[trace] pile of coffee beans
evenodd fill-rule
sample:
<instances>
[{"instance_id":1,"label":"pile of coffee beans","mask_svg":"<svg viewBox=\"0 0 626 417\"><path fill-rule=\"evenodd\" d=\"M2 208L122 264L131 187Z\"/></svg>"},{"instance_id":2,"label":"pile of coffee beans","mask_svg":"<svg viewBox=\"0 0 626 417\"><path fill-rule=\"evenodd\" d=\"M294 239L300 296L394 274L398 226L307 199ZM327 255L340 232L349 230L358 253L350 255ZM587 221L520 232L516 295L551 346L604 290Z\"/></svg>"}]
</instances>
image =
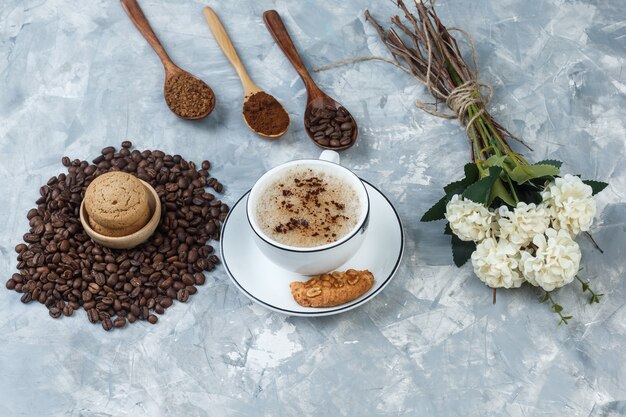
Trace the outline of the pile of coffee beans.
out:
<instances>
[{"instance_id":1,"label":"pile of coffee beans","mask_svg":"<svg viewBox=\"0 0 626 417\"><path fill-rule=\"evenodd\" d=\"M326 105L323 107L311 107L305 114L305 127L316 143L322 147L343 148L351 146L356 136L357 127L355 121L347 110L341 106L337 108L331 105Z\"/></svg>"},{"instance_id":2,"label":"pile of coffee beans","mask_svg":"<svg viewBox=\"0 0 626 417\"><path fill-rule=\"evenodd\" d=\"M206 280L203 271L212 271L219 260L208 240L219 240L221 224L230 209L204 187L209 187L220 193L223 187L219 181L209 176L210 162L205 160L199 167L177 155L169 155L159 150L131 151L132 143L124 141L119 152L113 147L106 147L91 163L63 156L62 163L69 171L52 177L40 190L40 198L36 201L37 207L30 210L27 215L31 229L23 237L24 242L16 246L18 271L6 283L7 288L22 294L21 301L25 303L36 301L46 306L51 317L71 316L75 310L84 309L90 322L101 322L104 329L121 328L138 320L146 320L153 325L174 301L186 302ZM79 220L79 208L87 187L98 175L112 171L125 171L153 185L162 202L162 216L158 228L147 242L131 250L113 250L96 244L85 233Z\"/></svg>"}]
</instances>

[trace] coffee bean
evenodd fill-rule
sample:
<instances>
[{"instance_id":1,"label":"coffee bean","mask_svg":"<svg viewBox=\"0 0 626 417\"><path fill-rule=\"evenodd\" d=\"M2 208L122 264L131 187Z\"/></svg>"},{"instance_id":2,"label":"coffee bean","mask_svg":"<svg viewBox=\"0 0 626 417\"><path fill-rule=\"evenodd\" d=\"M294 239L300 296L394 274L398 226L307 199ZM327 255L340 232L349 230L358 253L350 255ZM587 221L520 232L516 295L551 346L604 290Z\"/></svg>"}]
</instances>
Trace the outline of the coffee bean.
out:
<instances>
[{"instance_id":1,"label":"coffee bean","mask_svg":"<svg viewBox=\"0 0 626 417\"><path fill-rule=\"evenodd\" d=\"M356 129L356 124L345 108L342 107L336 108L327 104L323 109L313 108L305 114L305 127L311 136L319 146L324 147L336 148L349 146L353 142L352 134Z\"/></svg>"},{"instance_id":2,"label":"coffee bean","mask_svg":"<svg viewBox=\"0 0 626 417\"><path fill-rule=\"evenodd\" d=\"M158 317L156 315L152 314L150 315L149 315L147 319L150 324L156 324L158 320Z\"/></svg>"},{"instance_id":3,"label":"coffee bean","mask_svg":"<svg viewBox=\"0 0 626 417\"><path fill-rule=\"evenodd\" d=\"M19 254L20 254L26 250L27 250L28 246L25 244L22 243L15 246L15 252Z\"/></svg>"},{"instance_id":4,"label":"coffee bean","mask_svg":"<svg viewBox=\"0 0 626 417\"><path fill-rule=\"evenodd\" d=\"M113 323L110 318L106 318L106 319L102 321L102 326L105 331L110 331L113 327Z\"/></svg>"},{"instance_id":5,"label":"coffee bean","mask_svg":"<svg viewBox=\"0 0 626 417\"><path fill-rule=\"evenodd\" d=\"M116 328L121 328L125 327L126 323L126 319L123 317L118 317L113 323Z\"/></svg>"},{"instance_id":6,"label":"coffee bean","mask_svg":"<svg viewBox=\"0 0 626 417\"><path fill-rule=\"evenodd\" d=\"M204 285L206 279L203 273L197 273L195 274L194 275L194 280L196 285Z\"/></svg>"},{"instance_id":7,"label":"coffee bean","mask_svg":"<svg viewBox=\"0 0 626 417\"><path fill-rule=\"evenodd\" d=\"M177 300L181 302L185 302L187 301L189 297L189 293L188 290L184 289L180 289L177 293Z\"/></svg>"},{"instance_id":8,"label":"coffee bean","mask_svg":"<svg viewBox=\"0 0 626 417\"><path fill-rule=\"evenodd\" d=\"M73 315L74 309L71 305L66 305L63 309L63 313L65 316L69 316Z\"/></svg>"},{"instance_id":9,"label":"coffee bean","mask_svg":"<svg viewBox=\"0 0 626 417\"><path fill-rule=\"evenodd\" d=\"M132 142L127 140L125 142L124 140L121 144L122 147L127 149L132 147Z\"/></svg>"},{"instance_id":10,"label":"coffee bean","mask_svg":"<svg viewBox=\"0 0 626 417\"><path fill-rule=\"evenodd\" d=\"M87 311L89 321L93 324L94 324L99 320L99 316L98 311L94 308L92 308Z\"/></svg>"},{"instance_id":11,"label":"coffee bean","mask_svg":"<svg viewBox=\"0 0 626 417\"><path fill-rule=\"evenodd\" d=\"M39 234L31 233L26 233L25 235L24 233L23 239L25 242L32 243L38 243L40 239Z\"/></svg>"},{"instance_id":12,"label":"coffee bean","mask_svg":"<svg viewBox=\"0 0 626 417\"><path fill-rule=\"evenodd\" d=\"M62 312L62 310L56 307L53 307L49 309L49 315L53 318L58 318L61 316Z\"/></svg>"},{"instance_id":13,"label":"coffee bean","mask_svg":"<svg viewBox=\"0 0 626 417\"><path fill-rule=\"evenodd\" d=\"M65 156L63 156L61 161L63 166L68 167L70 166L71 161L69 157Z\"/></svg>"}]
</instances>

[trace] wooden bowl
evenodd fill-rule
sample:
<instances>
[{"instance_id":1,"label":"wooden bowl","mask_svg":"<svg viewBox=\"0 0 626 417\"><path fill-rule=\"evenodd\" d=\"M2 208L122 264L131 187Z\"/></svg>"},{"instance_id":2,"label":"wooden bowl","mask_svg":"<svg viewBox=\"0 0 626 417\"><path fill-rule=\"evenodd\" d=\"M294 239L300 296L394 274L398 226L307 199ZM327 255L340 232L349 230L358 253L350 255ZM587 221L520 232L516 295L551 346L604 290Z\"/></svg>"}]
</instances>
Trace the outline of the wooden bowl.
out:
<instances>
[{"instance_id":1,"label":"wooden bowl","mask_svg":"<svg viewBox=\"0 0 626 417\"><path fill-rule=\"evenodd\" d=\"M147 224L139 230L127 236L116 237L112 237L100 234L93 230L89 223L89 217L84 206L84 201L80 203L80 221L85 231L90 238L103 246L114 249L130 249L146 241L155 231L159 223L161 215L161 203L156 191L151 185L144 181L140 180L148 191L148 203L152 214Z\"/></svg>"}]
</instances>

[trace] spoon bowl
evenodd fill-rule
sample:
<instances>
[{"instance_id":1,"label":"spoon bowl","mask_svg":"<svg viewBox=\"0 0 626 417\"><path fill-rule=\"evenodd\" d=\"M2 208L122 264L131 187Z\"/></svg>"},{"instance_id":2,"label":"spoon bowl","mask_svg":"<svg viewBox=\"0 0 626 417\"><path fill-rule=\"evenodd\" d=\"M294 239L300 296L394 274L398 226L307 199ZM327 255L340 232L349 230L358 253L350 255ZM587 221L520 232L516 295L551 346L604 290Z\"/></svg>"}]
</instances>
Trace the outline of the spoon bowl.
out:
<instances>
[{"instance_id":1,"label":"spoon bowl","mask_svg":"<svg viewBox=\"0 0 626 417\"><path fill-rule=\"evenodd\" d=\"M242 107L242 111L244 122L248 128L260 136L270 139L276 139L284 135L288 129L290 125L290 121L288 118L288 122L285 128L281 132L274 134L268 134L264 132L257 130L250 125L248 119L246 118L246 114L244 110L246 105L250 100L253 95L260 92L263 92L274 99L277 103L281 104L275 98L268 93L262 90L255 86L257 91L250 91L246 89L246 92L243 105ZM287 114L286 110L281 106L283 111Z\"/></svg>"},{"instance_id":2,"label":"spoon bowl","mask_svg":"<svg viewBox=\"0 0 626 417\"><path fill-rule=\"evenodd\" d=\"M215 99L215 95L210 86L200 79L192 74L184 70L172 63L171 65L165 65L164 97L167 105L174 114L179 117L186 120L197 120L202 119L210 114L214 109L216 100ZM203 88L207 87L210 98L210 103L206 108L204 112L200 114L192 116L184 116L180 114L175 110L170 102L168 102L166 92L168 83L176 76L180 76L180 75L194 79L203 84Z\"/></svg>"},{"instance_id":3,"label":"spoon bowl","mask_svg":"<svg viewBox=\"0 0 626 417\"><path fill-rule=\"evenodd\" d=\"M347 149L354 145L358 136L358 127L355 120L351 115L347 109L334 99L322 92L322 95L312 99L308 99L307 102L304 114L304 118L305 130L312 142L322 149L338 151ZM342 108L353 121L354 127L351 137L351 142L345 145L336 147L322 145L314 139L313 134L308 128L308 122L312 117L311 113L316 110L328 109L330 108L337 110L337 109Z\"/></svg>"},{"instance_id":4,"label":"spoon bowl","mask_svg":"<svg viewBox=\"0 0 626 417\"><path fill-rule=\"evenodd\" d=\"M242 83L244 91L244 101L242 109L243 118L246 125L250 130L263 137L271 139L275 139L281 137L288 129L290 124L289 120L283 131L274 134L270 134L257 130L251 126L245 115L244 109L246 104L251 98L255 94L262 92L271 97L280 105L283 111L287 114L283 106L272 96L268 93L264 91L252 81L238 55L226 31L219 18L213 9L207 6L203 10L208 25L216 41L229 61L236 71Z\"/></svg>"},{"instance_id":5,"label":"spoon bowl","mask_svg":"<svg viewBox=\"0 0 626 417\"><path fill-rule=\"evenodd\" d=\"M215 95L212 89L203 81L177 66L168 55L153 30L150 24L136 0L120 0L121 5L133 23L161 60L165 71L165 86L174 77L181 74L187 75L200 82L208 88L211 103L202 114L191 116L184 116L179 114L174 110L169 102L167 103L169 108L178 116L187 120L196 120L204 118L213 111L215 104ZM164 97L165 95L165 88L164 86Z\"/></svg>"}]
</instances>

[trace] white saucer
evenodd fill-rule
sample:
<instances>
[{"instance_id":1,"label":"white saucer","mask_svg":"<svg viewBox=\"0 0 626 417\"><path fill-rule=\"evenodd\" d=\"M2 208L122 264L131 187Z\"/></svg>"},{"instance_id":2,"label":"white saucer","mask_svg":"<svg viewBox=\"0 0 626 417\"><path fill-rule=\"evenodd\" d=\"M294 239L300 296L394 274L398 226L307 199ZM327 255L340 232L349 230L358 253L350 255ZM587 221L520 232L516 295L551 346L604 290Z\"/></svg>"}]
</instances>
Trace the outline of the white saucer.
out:
<instances>
[{"instance_id":1,"label":"white saucer","mask_svg":"<svg viewBox=\"0 0 626 417\"><path fill-rule=\"evenodd\" d=\"M223 264L232 280L239 289L253 301L282 314L297 316L327 316L347 311L363 304L372 299L389 283L399 266L404 246L404 236L400 219L392 204L379 190L364 180L370 199L370 217L367 235L359 251L353 258L337 269L341 271L352 268L358 270L369 269L376 279L373 287L361 297L343 305L326 308L303 307L296 303L291 294L289 286L290 282L299 280L304 281L309 278L285 270L271 262L260 252L252 238L253 232L246 217L246 203L249 192L243 195L232 208L223 225L221 237L221 248Z\"/></svg>"}]
</instances>

